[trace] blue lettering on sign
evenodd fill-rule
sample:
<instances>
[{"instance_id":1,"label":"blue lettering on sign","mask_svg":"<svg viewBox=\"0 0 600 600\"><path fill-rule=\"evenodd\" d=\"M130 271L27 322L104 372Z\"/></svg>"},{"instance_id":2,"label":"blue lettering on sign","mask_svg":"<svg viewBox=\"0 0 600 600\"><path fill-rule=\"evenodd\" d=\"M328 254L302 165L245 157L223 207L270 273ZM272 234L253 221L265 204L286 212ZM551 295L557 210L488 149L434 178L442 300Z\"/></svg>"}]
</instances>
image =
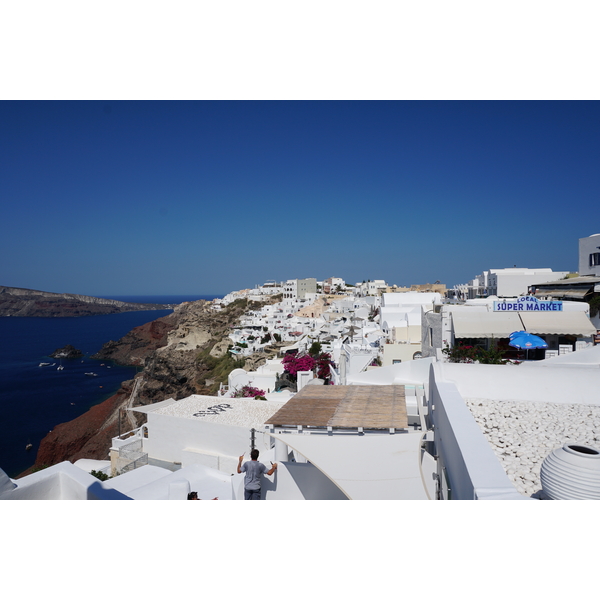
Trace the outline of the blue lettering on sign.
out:
<instances>
[{"instance_id":1,"label":"blue lettering on sign","mask_svg":"<svg viewBox=\"0 0 600 600\"><path fill-rule=\"evenodd\" d=\"M496 312L520 311L518 312L533 311L563 311L563 305L562 301L542 301L530 296L524 296L519 298L517 302L495 301L493 304L493 310Z\"/></svg>"}]
</instances>

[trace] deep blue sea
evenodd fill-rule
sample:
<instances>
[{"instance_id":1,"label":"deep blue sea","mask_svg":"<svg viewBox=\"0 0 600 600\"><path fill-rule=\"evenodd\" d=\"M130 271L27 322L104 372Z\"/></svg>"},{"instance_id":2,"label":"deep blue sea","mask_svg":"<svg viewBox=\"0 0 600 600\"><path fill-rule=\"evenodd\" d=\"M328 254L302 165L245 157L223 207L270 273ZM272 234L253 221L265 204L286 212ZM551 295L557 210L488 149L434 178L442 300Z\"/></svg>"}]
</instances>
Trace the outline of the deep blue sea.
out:
<instances>
[{"instance_id":1,"label":"deep blue sea","mask_svg":"<svg viewBox=\"0 0 600 600\"><path fill-rule=\"evenodd\" d=\"M72 420L112 395L119 389L121 382L133 378L136 372L136 367L124 367L88 358L110 340L118 340L135 327L169 314L172 310L157 310L72 318L0 318L0 467L11 477L15 477L33 464L41 439L58 424ZM214 299L215 295L203 296L114 296L110 299L146 303L171 304L200 299ZM83 359L62 360L63 370L56 370L62 361L48 358L49 354L69 343L84 353ZM97 373L97 377L85 376L87 372ZM30 451L25 450L28 443L34 445ZM40 362L51 363L48 366L39 367Z\"/></svg>"}]
</instances>

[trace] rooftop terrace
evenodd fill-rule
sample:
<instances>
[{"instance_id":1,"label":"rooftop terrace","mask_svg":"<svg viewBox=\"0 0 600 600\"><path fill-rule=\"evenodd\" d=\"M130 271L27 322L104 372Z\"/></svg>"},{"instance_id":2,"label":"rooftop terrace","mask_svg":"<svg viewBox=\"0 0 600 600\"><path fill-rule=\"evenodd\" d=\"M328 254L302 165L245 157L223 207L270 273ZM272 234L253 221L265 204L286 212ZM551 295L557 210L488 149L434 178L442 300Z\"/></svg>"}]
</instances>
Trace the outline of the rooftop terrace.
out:
<instances>
[{"instance_id":1,"label":"rooftop terrace","mask_svg":"<svg viewBox=\"0 0 600 600\"><path fill-rule=\"evenodd\" d=\"M284 406L284 402L254 400L249 398L219 398L212 396L193 395L184 399L161 406L152 411L146 411L159 415L166 415L188 419L199 419L206 422L211 422L242 427L256 427L268 422L272 415Z\"/></svg>"},{"instance_id":2,"label":"rooftop terrace","mask_svg":"<svg viewBox=\"0 0 600 600\"><path fill-rule=\"evenodd\" d=\"M265 422L271 425L285 427L315 427L381 429L406 429L408 426L404 385L395 386L306 386Z\"/></svg>"}]
</instances>

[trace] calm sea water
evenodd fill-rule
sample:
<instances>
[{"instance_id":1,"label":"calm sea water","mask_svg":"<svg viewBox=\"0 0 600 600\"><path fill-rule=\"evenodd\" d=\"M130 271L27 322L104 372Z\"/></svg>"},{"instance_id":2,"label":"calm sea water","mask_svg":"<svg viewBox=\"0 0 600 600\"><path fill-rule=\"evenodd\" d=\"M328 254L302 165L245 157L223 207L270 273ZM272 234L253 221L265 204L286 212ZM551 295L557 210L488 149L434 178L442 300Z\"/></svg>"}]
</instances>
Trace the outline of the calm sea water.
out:
<instances>
[{"instance_id":1,"label":"calm sea water","mask_svg":"<svg viewBox=\"0 0 600 600\"><path fill-rule=\"evenodd\" d=\"M118 340L135 327L169 314L172 310L158 310L72 318L0 318L0 467L11 477L15 477L33 464L41 439L58 424L74 419L115 393L122 382L135 376L136 368L119 366L112 363L94 360L88 357L97 352L108 340ZM216 298L212 296L143 296L111 297L117 300L146 303L175 304L185 301ZM62 361L51 359L47 355L70 343L85 354L83 358ZM85 376L87 372L97 373L97 377ZM25 450L28 443L33 445L32 451ZM42 361L52 365L40 367ZM64 370L56 370L61 363Z\"/></svg>"}]
</instances>

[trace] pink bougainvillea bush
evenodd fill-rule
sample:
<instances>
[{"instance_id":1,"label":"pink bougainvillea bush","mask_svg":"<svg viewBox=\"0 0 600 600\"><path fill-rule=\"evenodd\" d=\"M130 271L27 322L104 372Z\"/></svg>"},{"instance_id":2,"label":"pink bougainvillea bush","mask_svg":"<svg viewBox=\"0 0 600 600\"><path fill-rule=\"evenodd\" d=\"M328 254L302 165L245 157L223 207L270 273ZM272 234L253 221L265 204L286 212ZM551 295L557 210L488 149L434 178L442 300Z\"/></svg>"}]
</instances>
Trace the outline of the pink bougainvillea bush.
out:
<instances>
[{"instance_id":1,"label":"pink bougainvillea bush","mask_svg":"<svg viewBox=\"0 0 600 600\"><path fill-rule=\"evenodd\" d=\"M316 369L316 376L323 379L328 379L330 375L329 365L331 364L331 357L329 353L321 353L315 358L307 354L286 354L283 358L283 364L284 370L296 380L298 371L313 371Z\"/></svg>"},{"instance_id":2,"label":"pink bougainvillea bush","mask_svg":"<svg viewBox=\"0 0 600 600\"><path fill-rule=\"evenodd\" d=\"M315 359L307 354L300 355L296 354L287 354L283 357L282 364L283 362L284 371L288 372L292 377L295 380L299 371L312 371L316 363Z\"/></svg>"},{"instance_id":3,"label":"pink bougainvillea bush","mask_svg":"<svg viewBox=\"0 0 600 600\"><path fill-rule=\"evenodd\" d=\"M249 385L245 385L233 393L232 398L254 398L258 396L263 397L265 396L265 391Z\"/></svg>"}]
</instances>

